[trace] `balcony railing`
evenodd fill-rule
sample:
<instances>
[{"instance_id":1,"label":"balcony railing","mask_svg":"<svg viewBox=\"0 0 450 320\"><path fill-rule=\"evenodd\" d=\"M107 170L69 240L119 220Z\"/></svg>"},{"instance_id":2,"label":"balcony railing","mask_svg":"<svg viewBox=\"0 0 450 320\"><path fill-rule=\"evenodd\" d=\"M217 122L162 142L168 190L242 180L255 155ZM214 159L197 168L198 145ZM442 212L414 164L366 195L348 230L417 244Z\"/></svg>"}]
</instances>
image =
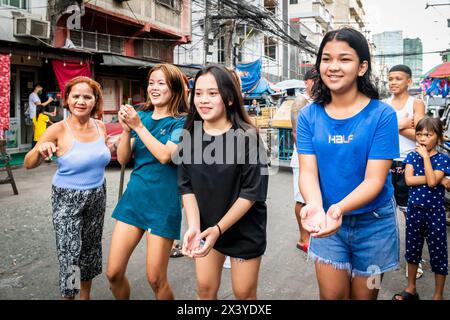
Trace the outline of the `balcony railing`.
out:
<instances>
[{"instance_id":1,"label":"balcony railing","mask_svg":"<svg viewBox=\"0 0 450 320\"><path fill-rule=\"evenodd\" d=\"M313 2L312 4L313 14L317 21L323 25L327 25L331 23L331 15L329 12L321 2Z\"/></svg>"},{"instance_id":2,"label":"balcony railing","mask_svg":"<svg viewBox=\"0 0 450 320\"><path fill-rule=\"evenodd\" d=\"M74 45L79 48L89 49L95 51L115 53L120 54L124 54L124 39L121 37L108 34L102 34L94 32L90 32L82 30L71 30L70 35L71 40Z\"/></svg>"},{"instance_id":3,"label":"balcony railing","mask_svg":"<svg viewBox=\"0 0 450 320\"><path fill-rule=\"evenodd\" d=\"M349 8L351 16L358 22L360 27L364 27L364 18L365 14L362 4L359 0L350 0L349 3Z\"/></svg>"}]
</instances>

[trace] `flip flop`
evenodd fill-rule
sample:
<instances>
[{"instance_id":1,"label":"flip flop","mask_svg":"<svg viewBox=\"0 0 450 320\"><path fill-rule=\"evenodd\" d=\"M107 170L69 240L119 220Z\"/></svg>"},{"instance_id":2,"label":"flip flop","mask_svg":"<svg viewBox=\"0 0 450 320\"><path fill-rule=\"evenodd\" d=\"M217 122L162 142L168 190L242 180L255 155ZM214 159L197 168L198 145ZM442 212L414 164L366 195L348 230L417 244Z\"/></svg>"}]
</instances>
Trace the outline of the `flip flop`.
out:
<instances>
[{"instance_id":1,"label":"flip flop","mask_svg":"<svg viewBox=\"0 0 450 320\"><path fill-rule=\"evenodd\" d=\"M306 253L308 253L308 245L307 243L303 244L297 243L296 247L302 251Z\"/></svg>"},{"instance_id":2,"label":"flip flop","mask_svg":"<svg viewBox=\"0 0 450 320\"><path fill-rule=\"evenodd\" d=\"M404 290L402 292L395 294L392 298L392 300L407 300L416 301L420 300L418 293L412 294ZM401 297L403 299L397 299L397 297Z\"/></svg>"}]
</instances>

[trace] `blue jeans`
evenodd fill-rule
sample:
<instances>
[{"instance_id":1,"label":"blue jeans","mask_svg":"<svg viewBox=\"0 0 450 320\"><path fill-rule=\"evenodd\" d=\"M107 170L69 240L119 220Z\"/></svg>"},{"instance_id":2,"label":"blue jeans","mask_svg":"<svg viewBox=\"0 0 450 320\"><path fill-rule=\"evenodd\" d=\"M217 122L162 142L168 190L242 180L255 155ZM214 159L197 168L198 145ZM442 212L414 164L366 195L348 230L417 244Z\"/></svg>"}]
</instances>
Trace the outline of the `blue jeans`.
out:
<instances>
[{"instance_id":1,"label":"blue jeans","mask_svg":"<svg viewBox=\"0 0 450 320\"><path fill-rule=\"evenodd\" d=\"M353 215L344 215L341 227L336 234L323 238L315 238L311 237L308 256L315 262L333 265L336 269L343 270L348 270L352 277L357 276L368 277L384 273L397 268L399 264L400 250L399 232L396 214L396 206L395 201L393 198L372 212Z\"/></svg>"}]
</instances>

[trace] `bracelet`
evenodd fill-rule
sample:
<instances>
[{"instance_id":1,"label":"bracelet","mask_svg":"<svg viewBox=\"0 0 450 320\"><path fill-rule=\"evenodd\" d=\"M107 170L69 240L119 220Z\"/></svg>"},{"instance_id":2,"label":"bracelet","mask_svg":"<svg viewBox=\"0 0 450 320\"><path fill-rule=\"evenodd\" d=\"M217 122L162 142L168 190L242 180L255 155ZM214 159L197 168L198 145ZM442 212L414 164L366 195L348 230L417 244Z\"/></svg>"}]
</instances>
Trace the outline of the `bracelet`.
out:
<instances>
[{"instance_id":1,"label":"bracelet","mask_svg":"<svg viewBox=\"0 0 450 320\"><path fill-rule=\"evenodd\" d=\"M217 229L218 227L219 233L219 237L222 235L222 231L219 225L220 224L216 224Z\"/></svg>"}]
</instances>

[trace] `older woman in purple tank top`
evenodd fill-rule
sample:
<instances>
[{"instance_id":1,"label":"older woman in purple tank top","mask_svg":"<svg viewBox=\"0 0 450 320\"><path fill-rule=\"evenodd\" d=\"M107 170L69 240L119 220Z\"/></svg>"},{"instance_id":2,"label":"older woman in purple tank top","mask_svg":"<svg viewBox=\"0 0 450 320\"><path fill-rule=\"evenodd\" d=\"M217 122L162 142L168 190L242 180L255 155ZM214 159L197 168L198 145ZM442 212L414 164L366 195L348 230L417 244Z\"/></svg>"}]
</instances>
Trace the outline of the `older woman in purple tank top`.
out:
<instances>
[{"instance_id":1,"label":"older woman in purple tank top","mask_svg":"<svg viewBox=\"0 0 450 320\"><path fill-rule=\"evenodd\" d=\"M110 152L106 143L106 130L103 122L94 118L102 114L102 94L100 85L95 81L87 77L76 77L67 83L64 92L64 107L71 112L68 118L51 126L40 138L35 147L29 151L25 158L24 164L27 169L35 168L47 157L57 156L56 161L58 168L53 179L52 194L53 223L55 228L57 252L60 270L59 275L59 284L62 297L66 299L74 299L79 292L81 299L89 299L92 279L102 272L102 253L101 242L106 201L105 168L110 160Z\"/></svg>"}]
</instances>

